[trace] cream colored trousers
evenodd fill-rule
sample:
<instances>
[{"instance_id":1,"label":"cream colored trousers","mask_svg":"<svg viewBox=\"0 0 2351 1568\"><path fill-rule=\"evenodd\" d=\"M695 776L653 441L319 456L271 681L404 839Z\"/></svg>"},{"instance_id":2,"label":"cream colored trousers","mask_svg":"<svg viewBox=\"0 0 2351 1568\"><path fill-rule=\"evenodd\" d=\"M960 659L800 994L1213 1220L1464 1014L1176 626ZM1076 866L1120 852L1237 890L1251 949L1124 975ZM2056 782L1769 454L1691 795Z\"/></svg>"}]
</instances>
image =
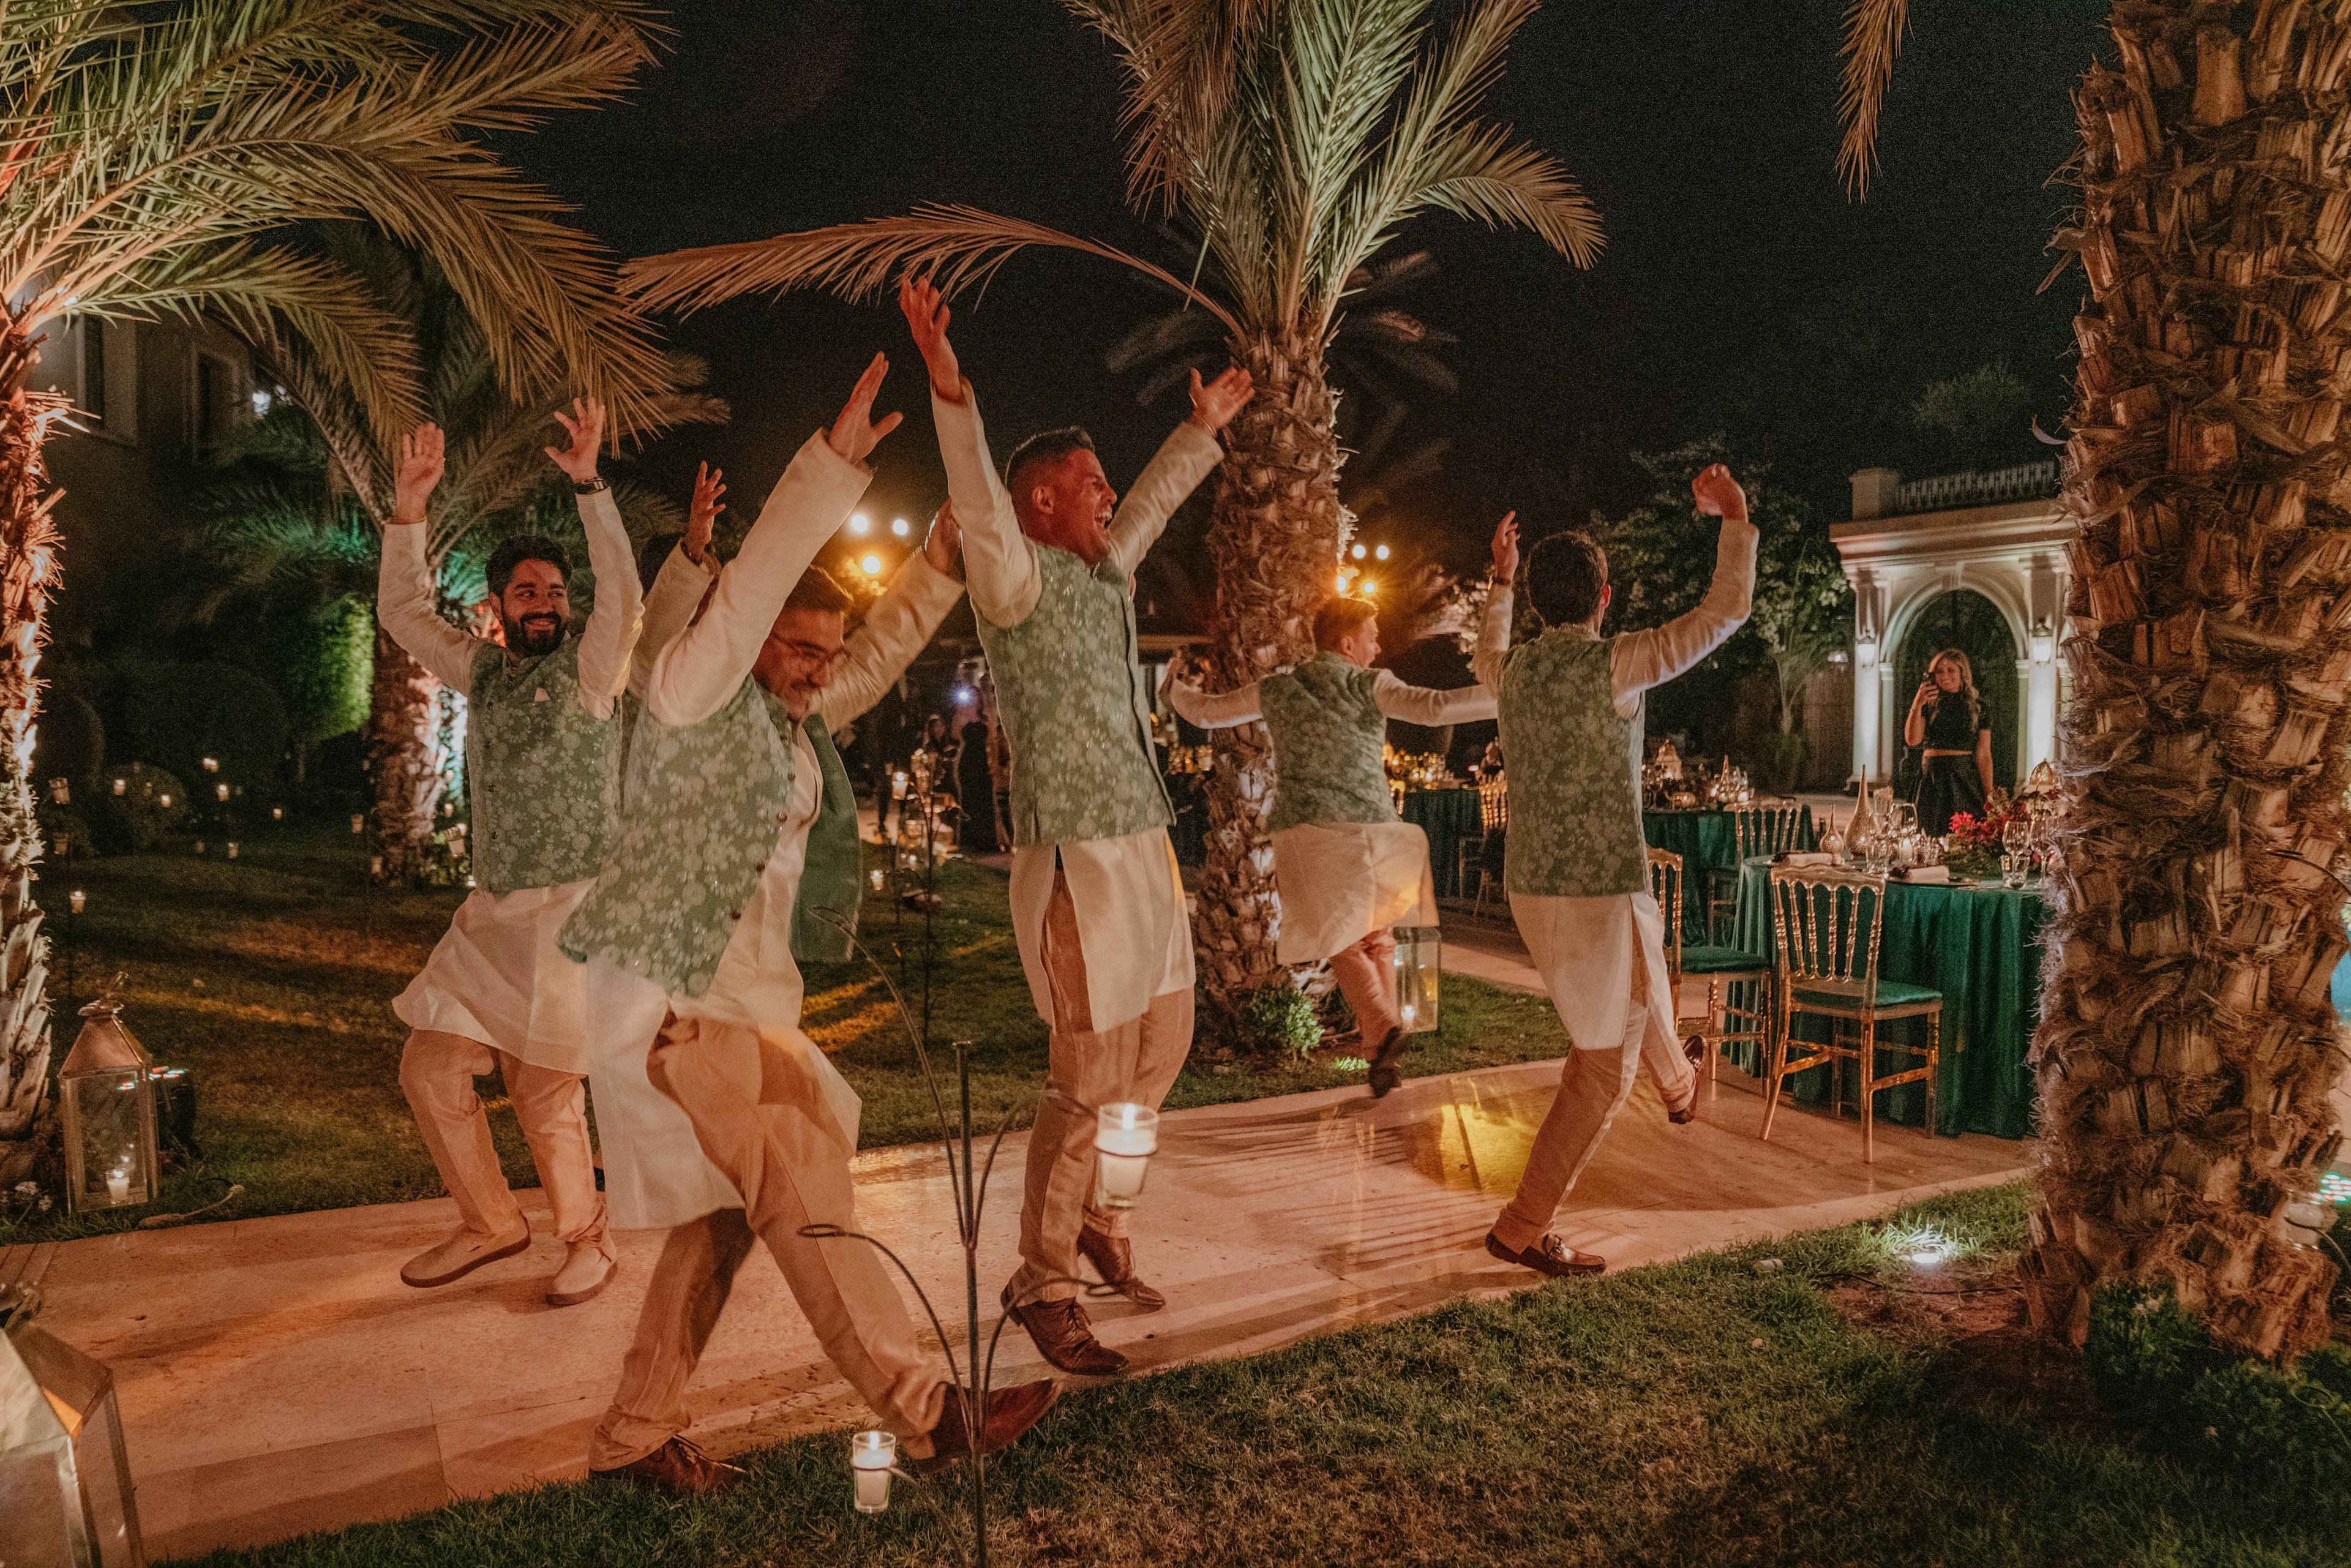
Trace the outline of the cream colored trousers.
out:
<instances>
[{"instance_id":1,"label":"cream colored trousers","mask_svg":"<svg viewBox=\"0 0 2351 1568\"><path fill-rule=\"evenodd\" d=\"M1049 1071L1029 1143L1019 1247L1021 1262L1009 1286L1017 1300L1061 1300L1076 1295L1081 1228L1118 1238L1127 1234L1128 1211L1095 1208L1096 1163L1093 1142L1099 1107L1123 1102L1159 1107L1177 1078L1193 1042L1194 1000L1189 988L1162 993L1143 1015L1110 1030L1093 1031L1075 908L1064 877L1058 870L1045 923L1043 950L1055 1018L1049 1035Z\"/></svg>"},{"instance_id":2,"label":"cream colored trousers","mask_svg":"<svg viewBox=\"0 0 2351 1568\"><path fill-rule=\"evenodd\" d=\"M553 1211L555 1234L567 1244L591 1243L611 1257L603 1197L595 1186L593 1152L586 1120L583 1076L535 1066L483 1043L453 1034L419 1030L411 1034L403 1051L398 1077L435 1166L468 1228L485 1236L505 1236L528 1228L518 1203L507 1184L474 1080L495 1070L501 1075Z\"/></svg>"},{"instance_id":3,"label":"cream colored trousers","mask_svg":"<svg viewBox=\"0 0 2351 1568\"><path fill-rule=\"evenodd\" d=\"M1358 1021L1364 1051L1370 1052L1402 1023L1396 998L1395 966L1395 942L1391 929L1380 929L1331 956L1328 960L1336 982Z\"/></svg>"},{"instance_id":4,"label":"cream colored trousers","mask_svg":"<svg viewBox=\"0 0 2351 1568\"><path fill-rule=\"evenodd\" d=\"M945 1374L918 1351L913 1322L877 1249L862 1239L803 1238L801 1228L820 1224L857 1229L850 1148L824 1106L814 1077L795 1056L749 1028L671 1015L647 1058L651 1082L685 1111L705 1155L744 1197L744 1209L724 1209L673 1229L655 1266L623 1365L622 1384L592 1441L590 1463L594 1469L616 1469L653 1451L693 1423L684 1392L755 1236L765 1243L832 1364L916 1458L931 1455L930 1434L944 1414Z\"/></svg>"}]
</instances>

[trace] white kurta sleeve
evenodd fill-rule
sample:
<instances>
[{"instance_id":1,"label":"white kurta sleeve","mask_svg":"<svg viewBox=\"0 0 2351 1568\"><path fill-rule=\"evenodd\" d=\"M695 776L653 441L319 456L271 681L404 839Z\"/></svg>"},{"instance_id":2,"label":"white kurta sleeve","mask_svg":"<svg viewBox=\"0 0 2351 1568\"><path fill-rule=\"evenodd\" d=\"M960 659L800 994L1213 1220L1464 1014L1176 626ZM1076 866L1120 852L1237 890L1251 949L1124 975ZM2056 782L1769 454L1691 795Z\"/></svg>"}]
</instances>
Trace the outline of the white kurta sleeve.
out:
<instances>
[{"instance_id":1,"label":"white kurta sleeve","mask_svg":"<svg viewBox=\"0 0 2351 1568\"><path fill-rule=\"evenodd\" d=\"M1491 688L1481 684L1449 689L1435 689L1408 685L1389 671L1382 670L1375 674L1373 691L1374 698L1384 716L1428 728L1497 717L1498 701Z\"/></svg>"},{"instance_id":2,"label":"white kurta sleeve","mask_svg":"<svg viewBox=\"0 0 2351 1568\"><path fill-rule=\"evenodd\" d=\"M1478 642L1472 656L1472 670L1479 685L1498 695L1505 664L1511 644L1513 590L1509 582L1495 582L1489 590Z\"/></svg>"},{"instance_id":3,"label":"white kurta sleeve","mask_svg":"<svg viewBox=\"0 0 2351 1568\"><path fill-rule=\"evenodd\" d=\"M1698 606L1657 628L1621 634L1613 642L1612 685L1619 713L1631 715L1642 692L1680 675L1713 652L1744 622L1750 614L1759 535L1751 522L1725 519L1720 531L1715 572L1708 592Z\"/></svg>"},{"instance_id":4,"label":"white kurta sleeve","mask_svg":"<svg viewBox=\"0 0 2351 1568\"><path fill-rule=\"evenodd\" d=\"M816 708L835 734L873 706L925 646L963 592L963 585L953 577L938 571L919 551L904 564L885 592L873 604L857 632L850 638L842 664L822 694Z\"/></svg>"},{"instance_id":5,"label":"white kurta sleeve","mask_svg":"<svg viewBox=\"0 0 2351 1568\"><path fill-rule=\"evenodd\" d=\"M781 607L823 544L839 528L872 478L871 469L839 457L820 431L804 444L771 493L739 551L721 575L709 611L655 655L644 695L648 712L673 727L697 723L720 708L747 677Z\"/></svg>"},{"instance_id":6,"label":"white kurta sleeve","mask_svg":"<svg viewBox=\"0 0 2351 1568\"><path fill-rule=\"evenodd\" d=\"M641 631L632 655L629 691L643 699L655 656L688 625L716 574L690 559L681 546L674 548L643 599Z\"/></svg>"},{"instance_id":7,"label":"white kurta sleeve","mask_svg":"<svg viewBox=\"0 0 2351 1568\"><path fill-rule=\"evenodd\" d=\"M381 529L378 615L384 629L400 646L439 680L462 695L468 695L473 663L480 648L494 645L452 626L435 609L433 577L425 558L426 524L390 525Z\"/></svg>"},{"instance_id":8,"label":"white kurta sleeve","mask_svg":"<svg viewBox=\"0 0 2351 1568\"><path fill-rule=\"evenodd\" d=\"M1223 458L1223 449L1217 436L1187 419L1174 431L1130 489L1110 524L1110 558L1130 580L1176 510Z\"/></svg>"},{"instance_id":9,"label":"white kurta sleeve","mask_svg":"<svg viewBox=\"0 0 2351 1568\"><path fill-rule=\"evenodd\" d=\"M975 609L995 625L1009 627L1026 621L1041 594L1041 576L1034 545L1020 530L1011 497L998 476L989 451L972 385L967 377L962 383L962 401L951 403L933 392L932 406L956 520L961 528L966 579Z\"/></svg>"},{"instance_id":10,"label":"white kurta sleeve","mask_svg":"<svg viewBox=\"0 0 2351 1568\"><path fill-rule=\"evenodd\" d=\"M631 655L640 634L643 595L624 522L608 488L576 497L596 582L596 602L582 631L578 658L580 696L583 706L597 718L610 717L614 703L628 681Z\"/></svg>"},{"instance_id":11,"label":"white kurta sleeve","mask_svg":"<svg viewBox=\"0 0 2351 1568\"><path fill-rule=\"evenodd\" d=\"M1261 685L1254 682L1223 694L1210 695L1196 686L1178 681L1171 681L1166 688L1169 703L1182 717L1201 729L1228 727L1259 720L1261 716Z\"/></svg>"}]
</instances>

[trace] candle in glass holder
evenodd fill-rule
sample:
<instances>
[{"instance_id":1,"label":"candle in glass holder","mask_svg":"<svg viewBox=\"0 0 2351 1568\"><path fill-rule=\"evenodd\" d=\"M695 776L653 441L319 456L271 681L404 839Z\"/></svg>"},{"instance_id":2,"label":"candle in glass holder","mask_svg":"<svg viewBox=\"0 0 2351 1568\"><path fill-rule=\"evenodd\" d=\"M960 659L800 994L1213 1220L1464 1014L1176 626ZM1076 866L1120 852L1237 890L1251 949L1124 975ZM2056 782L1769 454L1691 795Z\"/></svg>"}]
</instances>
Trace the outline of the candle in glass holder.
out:
<instances>
[{"instance_id":1,"label":"candle in glass holder","mask_svg":"<svg viewBox=\"0 0 2351 1568\"><path fill-rule=\"evenodd\" d=\"M54 846L57 852L61 857L68 856L70 852L70 834L60 833L55 836Z\"/></svg>"},{"instance_id":2,"label":"candle in glass holder","mask_svg":"<svg viewBox=\"0 0 2351 1568\"><path fill-rule=\"evenodd\" d=\"M112 793L117 796L126 795L127 790L127 779L121 778L117 778L112 780Z\"/></svg>"},{"instance_id":3,"label":"candle in glass holder","mask_svg":"<svg viewBox=\"0 0 2351 1568\"><path fill-rule=\"evenodd\" d=\"M852 1462L855 1481L855 1508L860 1512L872 1513L883 1511L887 1508L891 1484L891 1470L895 1459L897 1440L893 1434L884 1430L866 1430L852 1435Z\"/></svg>"},{"instance_id":4,"label":"candle in glass holder","mask_svg":"<svg viewBox=\"0 0 2351 1568\"><path fill-rule=\"evenodd\" d=\"M279 821L283 820L284 810L282 807L273 807L271 814L273 821Z\"/></svg>"},{"instance_id":5,"label":"candle in glass holder","mask_svg":"<svg viewBox=\"0 0 2351 1568\"><path fill-rule=\"evenodd\" d=\"M1150 1107L1132 1103L1116 1103L1100 1108L1094 1144L1098 1158L1098 1187L1102 1207L1113 1209L1134 1207L1143 1188L1151 1155L1155 1153L1158 1113Z\"/></svg>"},{"instance_id":6,"label":"candle in glass holder","mask_svg":"<svg viewBox=\"0 0 2351 1568\"><path fill-rule=\"evenodd\" d=\"M69 894L69 908L71 913L77 915L84 912L86 904L86 894L80 890L74 890Z\"/></svg>"},{"instance_id":7,"label":"candle in glass holder","mask_svg":"<svg viewBox=\"0 0 2351 1568\"><path fill-rule=\"evenodd\" d=\"M219 766L217 758L209 756L202 758L202 767L206 773L217 772Z\"/></svg>"},{"instance_id":8,"label":"candle in glass holder","mask_svg":"<svg viewBox=\"0 0 2351 1568\"><path fill-rule=\"evenodd\" d=\"M362 834L364 829L364 819L363 814L354 813L350 820L350 831L355 835Z\"/></svg>"},{"instance_id":9,"label":"candle in glass holder","mask_svg":"<svg viewBox=\"0 0 2351 1568\"><path fill-rule=\"evenodd\" d=\"M370 862L370 876L380 877L383 873L383 858L380 855L371 856Z\"/></svg>"},{"instance_id":10,"label":"candle in glass holder","mask_svg":"<svg viewBox=\"0 0 2351 1568\"><path fill-rule=\"evenodd\" d=\"M893 800L902 800L906 797L908 783L907 774L902 772L897 772L893 775L892 795Z\"/></svg>"},{"instance_id":11,"label":"candle in glass holder","mask_svg":"<svg viewBox=\"0 0 2351 1568\"><path fill-rule=\"evenodd\" d=\"M130 1200L130 1181L128 1170L118 1166L108 1174L107 1185L110 1200L115 1204L127 1204Z\"/></svg>"},{"instance_id":12,"label":"candle in glass holder","mask_svg":"<svg viewBox=\"0 0 2351 1568\"><path fill-rule=\"evenodd\" d=\"M216 798L220 800L225 802L230 797L230 787L227 783L224 782L215 786Z\"/></svg>"},{"instance_id":13,"label":"candle in glass holder","mask_svg":"<svg viewBox=\"0 0 2351 1568\"><path fill-rule=\"evenodd\" d=\"M57 778L49 780L49 788L53 801L58 805L68 804L70 798L69 780L64 778Z\"/></svg>"},{"instance_id":14,"label":"candle in glass holder","mask_svg":"<svg viewBox=\"0 0 2351 1568\"><path fill-rule=\"evenodd\" d=\"M225 846L226 858L233 860L238 858L239 849L238 841L228 841Z\"/></svg>"},{"instance_id":15,"label":"candle in glass holder","mask_svg":"<svg viewBox=\"0 0 2351 1568\"><path fill-rule=\"evenodd\" d=\"M869 872L869 883L872 889L878 894L883 890L885 879L885 873L878 868Z\"/></svg>"}]
</instances>

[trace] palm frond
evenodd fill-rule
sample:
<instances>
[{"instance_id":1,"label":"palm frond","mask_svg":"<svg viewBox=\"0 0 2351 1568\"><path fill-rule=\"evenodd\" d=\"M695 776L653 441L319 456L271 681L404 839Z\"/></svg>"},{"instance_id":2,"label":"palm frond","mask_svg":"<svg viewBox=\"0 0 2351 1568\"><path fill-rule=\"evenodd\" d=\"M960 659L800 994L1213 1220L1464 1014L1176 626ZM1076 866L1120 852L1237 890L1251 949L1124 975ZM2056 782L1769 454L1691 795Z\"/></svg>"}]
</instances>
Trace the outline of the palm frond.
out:
<instances>
[{"instance_id":1,"label":"palm frond","mask_svg":"<svg viewBox=\"0 0 2351 1568\"><path fill-rule=\"evenodd\" d=\"M1196 302L1238 334L1238 323L1227 309L1165 269L1114 246L1051 228L959 205L925 204L905 216L848 224L764 240L684 250L629 263L623 279L647 308L690 311L750 293L822 289L853 301L874 298L904 273L929 274L950 296L986 284L1010 256L1033 246L1069 249L1116 262L1167 286Z\"/></svg>"},{"instance_id":2,"label":"palm frond","mask_svg":"<svg viewBox=\"0 0 2351 1568\"><path fill-rule=\"evenodd\" d=\"M1595 264L1605 241L1596 210L1562 164L1549 154L1522 142L1511 142L1507 127L1479 126L1466 128L1431 153L1424 171L1425 183L1404 210L1426 204L1498 227L1522 227L1533 231L1554 249L1584 267Z\"/></svg>"},{"instance_id":3,"label":"palm frond","mask_svg":"<svg viewBox=\"0 0 2351 1568\"><path fill-rule=\"evenodd\" d=\"M1837 164L1849 193L1856 199L1865 197L1870 178L1877 164L1876 139L1884 99L1907 33L1908 0L1850 0L1844 16L1843 68L1838 105L1843 129Z\"/></svg>"}]
</instances>

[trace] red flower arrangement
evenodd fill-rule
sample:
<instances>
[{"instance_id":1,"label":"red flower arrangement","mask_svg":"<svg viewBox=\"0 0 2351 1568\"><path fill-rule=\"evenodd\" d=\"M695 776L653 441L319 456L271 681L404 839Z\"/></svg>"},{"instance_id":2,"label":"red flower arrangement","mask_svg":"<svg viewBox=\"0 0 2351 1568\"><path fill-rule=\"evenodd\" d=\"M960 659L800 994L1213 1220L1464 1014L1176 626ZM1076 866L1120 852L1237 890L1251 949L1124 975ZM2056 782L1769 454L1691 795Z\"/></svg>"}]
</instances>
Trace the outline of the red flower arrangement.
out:
<instances>
[{"instance_id":1,"label":"red flower arrangement","mask_svg":"<svg viewBox=\"0 0 2351 1568\"><path fill-rule=\"evenodd\" d=\"M1996 793L1988 802L1982 816L1961 811L1952 815L1945 841L1945 862L1956 874L1983 879L2000 876L2005 846L2003 841L2006 826L2022 813L2022 807Z\"/></svg>"}]
</instances>

